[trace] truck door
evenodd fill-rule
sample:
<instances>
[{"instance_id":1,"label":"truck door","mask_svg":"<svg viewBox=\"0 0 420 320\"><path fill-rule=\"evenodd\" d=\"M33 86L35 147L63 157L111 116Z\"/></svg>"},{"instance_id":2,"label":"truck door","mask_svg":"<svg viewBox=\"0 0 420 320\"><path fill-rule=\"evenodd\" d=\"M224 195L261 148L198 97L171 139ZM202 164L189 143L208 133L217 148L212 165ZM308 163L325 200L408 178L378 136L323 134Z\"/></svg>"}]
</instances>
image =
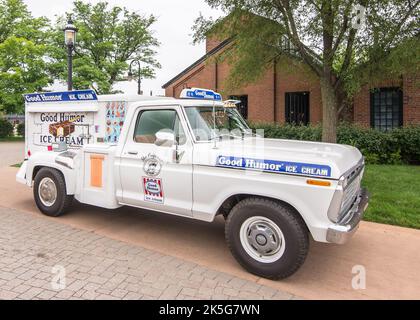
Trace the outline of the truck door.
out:
<instances>
[{"instance_id":1,"label":"truck door","mask_svg":"<svg viewBox=\"0 0 420 320\"><path fill-rule=\"evenodd\" d=\"M185 120L180 112L180 107L164 107L140 108L135 113L136 121L132 121L125 144L121 153L120 170L123 203L129 205L180 215L192 216L192 143L187 133ZM170 140L165 140L169 133ZM175 140L174 145L170 142Z\"/></svg>"}]
</instances>

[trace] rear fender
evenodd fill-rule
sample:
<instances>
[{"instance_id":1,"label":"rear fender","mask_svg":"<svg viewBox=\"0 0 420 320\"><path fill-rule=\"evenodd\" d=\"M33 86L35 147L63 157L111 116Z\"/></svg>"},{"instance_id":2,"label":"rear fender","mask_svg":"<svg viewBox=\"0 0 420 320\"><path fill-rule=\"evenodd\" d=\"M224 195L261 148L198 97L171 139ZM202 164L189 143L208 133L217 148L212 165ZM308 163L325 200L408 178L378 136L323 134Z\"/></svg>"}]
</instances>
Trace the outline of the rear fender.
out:
<instances>
[{"instance_id":1,"label":"rear fender","mask_svg":"<svg viewBox=\"0 0 420 320\"><path fill-rule=\"evenodd\" d=\"M33 182L37 172L44 167L52 168L56 169L62 173L64 177L66 185L66 190L68 195L74 195L76 188L76 169L72 168L56 162L56 158L58 154L54 152L37 152L29 158L26 162L26 184L31 187L33 186Z\"/></svg>"}]
</instances>

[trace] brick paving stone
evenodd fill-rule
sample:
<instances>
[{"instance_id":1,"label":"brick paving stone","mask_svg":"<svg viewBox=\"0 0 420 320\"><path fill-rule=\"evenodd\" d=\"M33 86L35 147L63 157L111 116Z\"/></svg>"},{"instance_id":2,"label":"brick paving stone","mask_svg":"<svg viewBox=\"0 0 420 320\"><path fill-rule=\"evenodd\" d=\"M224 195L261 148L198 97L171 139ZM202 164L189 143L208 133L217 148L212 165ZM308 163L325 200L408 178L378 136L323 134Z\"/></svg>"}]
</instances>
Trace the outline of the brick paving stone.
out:
<instances>
[{"instance_id":1,"label":"brick paving stone","mask_svg":"<svg viewBox=\"0 0 420 320\"><path fill-rule=\"evenodd\" d=\"M223 294L224 294L231 297L237 297L238 293L238 290L237 290L230 288L224 288L223 290Z\"/></svg>"},{"instance_id":2,"label":"brick paving stone","mask_svg":"<svg viewBox=\"0 0 420 320\"><path fill-rule=\"evenodd\" d=\"M71 290L65 289L60 291L55 295L55 297L64 299L68 299L72 296L73 296L75 292Z\"/></svg>"},{"instance_id":3,"label":"brick paving stone","mask_svg":"<svg viewBox=\"0 0 420 320\"><path fill-rule=\"evenodd\" d=\"M91 300L96 299L112 300L117 299L131 300L142 299L216 299L220 300L233 299L243 300L250 299L297 299L293 295L205 267L171 256L95 234L91 232L71 227L54 220L0 207L0 291L0 299L40 299L44 300L85 299ZM51 286L56 283L58 274L53 272L57 266L62 266L64 271L65 288L57 291Z\"/></svg>"},{"instance_id":4,"label":"brick paving stone","mask_svg":"<svg viewBox=\"0 0 420 320\"><path fill-rule=\"evenodd\" d=\"M164 291L160 297L160 299L167 300L172 300L176 298L180 293L182 288L178 286L173 285L169 285Z\"/></svg>"},{"instance_id":5,"label":"brick paving stone","mask_svg":"<svg viewBox=\"0 0 420 320\"><path fill-rule=\"evenodd\" d=\"M181 294L188 296L195 296L198 292L198 290L194 288L189 288L185 287L181 290Z\"/></svg>"},{"instance_id":6,"label":"brick paving stone","mask_svg":"<svg viewBox=\"0 0 420 320\"><path fill-rule=\"evenodd\" d=\"M126 290L116 289L111 292L111 295L117 298L123 299L128 293L128 291Z\"/></svg>"},{"instance_id":7,"label":"brick paving stone","mask_svg":"<svg viewBox=\"0 0 420 320\"><path fill-rule=\"evenodd\" d=\"M139 293L134 292L130 292L122 299L125 300L138 300L142 299L143 295Z\"/></svg>"},{"instance_id":8,"label":"brick paving stone","mask_svg":"<svg viewBox=\"0 0 420 320\"><path fill-rule=\"evenodd\" d=\"M44 290L42 288L38 288L32 287L31 288L20 295L18 296L22 299L26 300L30 300L34 298Z\"/></svg>"},{"instance_id":9,"label":"brick paving stone","mask_svg":"<svg viewBox=\"0 0 420 320\"><path fill-rule=\"evenodd\" d=\"M37 297L38 298L40 298L42 300L48 300L53 298L53 297L58 293L54 291L44 290L38 294Z\"/></svg>"},{"instance_id":10,"label":"brick paving stone","mask_svg":"<svg viewBox=\"0 0 420 320\"><path fill-rule=\"evenodd\" d=\"M18 293L7 290L0 289L0 299L3 300L10 300L14 299L19 295Z\"/></svg>"},{"instance_id":11,"label":"brick paving stone","mask_svg":"<svg viewBox=\"0 0 420 320\"><path fill-rule=\"evenodd\" d=\"M29 290L31 287L27 285L23 284L21 285L19 285L14 288L13 287L13 291L19 294L21 294Z\"/></svg>"}]
</instances>

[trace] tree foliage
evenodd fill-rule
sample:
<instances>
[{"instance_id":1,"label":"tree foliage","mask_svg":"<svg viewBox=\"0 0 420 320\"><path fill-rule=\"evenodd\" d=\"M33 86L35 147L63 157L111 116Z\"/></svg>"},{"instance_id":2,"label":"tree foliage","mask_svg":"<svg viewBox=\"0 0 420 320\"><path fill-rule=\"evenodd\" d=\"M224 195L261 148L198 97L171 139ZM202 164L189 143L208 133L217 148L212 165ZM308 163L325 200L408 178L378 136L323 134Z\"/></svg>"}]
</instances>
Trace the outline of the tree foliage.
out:
<instances>
[{"instance_id":1,"label":"tree foliage","mask_svg":"<svg viewBox=\"0 0 420 320\"><path fill-rule=\"evenodd\" d=\"M93 87L100 93L112 93L112 85L121 78L128 69L128 63L133 60L140 60L143 64L141 72L143 78L150 78L154 76L154 69L160 67L155 58L155 49L159 44L150 29L156 19L153 15L146 17L122 7L109 7L108 2L100 2L94 5L80 1L74 1L74 9L70 13L78 30L76 48L74 59L74 82L75 88L82 88ZM62 29L66 22L66 17L60 17L57 22L51 39L55 49L51 54L54 62L52 66L53 74L64 80L67 78L66 60L67 54L63 42L63 34ZM136 75L137 71L133 70Z\"/></svg>"},{"instance_id":2,"label":"tree foliage","mask_svg":"<svg viewBox=\"0 0 420 320\"><path fill-rule=\"evenodd\" d=\"M247 0L205 0L212 7L222 8L229 16L214 21L199 17L195 25L195 42L211 35L222 39L235 38L234 46L224 53L233 67L227 85L238 86L255 81L276 61L288 65L291 70L300 67L309 71L319 79L321 88L323 107L323 141L335 142L338 115L361 86L389 78L399 77L403 72L420 72L419 15L419 0Z\"/></svg>"},{"instance_id":3,"label":"tree foliage","mask_svg":"<svg viewBox=\"0 0 420 320\"><path fill-rule=\"evenodd\" d=\"M110 93L115 82L121 80L128 69L129 63L134 60L140 60L142 64L141 73L143 78L154 78L154 69L161 67L155 58L155 51L159 44L150 28L157 19L153 16L143 16L122 7L111 7L105 2L99 2L94 5L87 2L75 1L73 9L70 13L78 29L76 52L73 58L74 70L74 87L78 89L93 88L99 93ZM67 17L60 16L53 27L46 17L37 18L33 17L22 0L0 0L0 112L7 113L22 113L24 108L23 93L42 91L56 79L66 83L67 77L67 51L64 43L63 28L67 22ZM134 75L138 75L138 70L132 70Z\"/></svg>"},{"instance_id":4,"label":"tree foliage","mask_svg":"<svg viewBox=\"0 0 420 320\"><path fill-rule=\"evenodd\" d=\"M23 112L23 93L39 91L51 82L48 72L47 63L45 59L48 50L45 43L47 36L46 30L47 22L46 18L33 18L21 0L0 0L0 111L7 113Z\"/></svg>"}]
</instances>

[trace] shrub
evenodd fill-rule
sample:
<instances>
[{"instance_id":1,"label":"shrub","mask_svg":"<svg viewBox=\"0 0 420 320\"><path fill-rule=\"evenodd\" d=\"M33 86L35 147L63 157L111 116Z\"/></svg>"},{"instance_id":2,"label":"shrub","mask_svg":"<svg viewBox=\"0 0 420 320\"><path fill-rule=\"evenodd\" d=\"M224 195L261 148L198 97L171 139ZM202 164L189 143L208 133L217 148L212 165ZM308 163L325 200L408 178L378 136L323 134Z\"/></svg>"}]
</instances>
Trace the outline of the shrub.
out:
<instances>
[{"instance_id":1,"label":"shrub","mask_svg":"<svg viewBox=\"0 0 420 320\"><path fill-rule=\"evenodd\" d=\"M397 142L397 144L400 148L401 152L401 156L406 162L411 163L420 164L420 126L410 126L408 127L394 129L391 133L394 138Z\"/></svg>"},{"instance_id":2,"label":"shrub","mask_svg":"<svg viewBox=\"0 0 420 320\"><path fill-rule=\"evenodd\" d=\"M3 138L8 137L13 135L13 126L10 122L3 118L0 118L0 138Z\"/></svg>"},{"instance_id":3,"label":"shrub","mask_svg":"<svg viewBox=\"0 0 420 320\"><path fill-rule=\"evenodd\" d=\"M20 123L19 125L18 123L17 130L18 135L24 137L25 135L25 125L24 123Z\"/></svg>"},{"instance_id":4,"label":"shrub","mask_svg":"<svg viewBox=\"0 0 420 320\"><path fill-rule=\"evenodd\" d=\"M352 124L341 123L338 127L337 134L337 141L341 144L351 145L357 147L365 157L367 163L374 164L420 163L420 126L404 127L385 132L369 128L360 127ZM278 125L266 123L251 123L250 125L254 130L259 129L263 129L266 138L277 138L297 140L316 141L321 141L322 133L322 129L320 125L312 126L293 126L288 124L284 125Z\"/></svg>"}]
</instances>

